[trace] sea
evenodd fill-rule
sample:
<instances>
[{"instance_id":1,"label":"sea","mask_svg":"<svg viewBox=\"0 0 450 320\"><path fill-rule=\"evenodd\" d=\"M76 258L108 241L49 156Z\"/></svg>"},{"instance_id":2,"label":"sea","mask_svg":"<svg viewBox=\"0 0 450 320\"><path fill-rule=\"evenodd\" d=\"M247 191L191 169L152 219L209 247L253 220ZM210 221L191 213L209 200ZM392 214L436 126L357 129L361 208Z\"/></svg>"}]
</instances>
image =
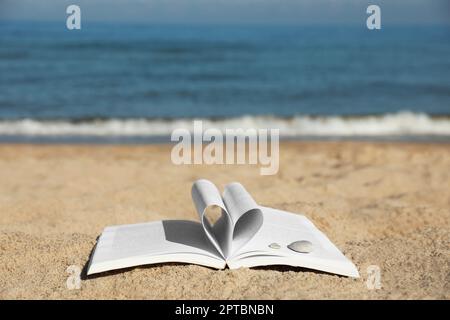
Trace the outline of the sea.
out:
<instances>
[{"instance_id":1,"label":"sea","mask_svg":"<svg viewBox=\"0 0 450 320\"><path fill-rule=\"evenodd\" d=\"M450 26L383 26L381 30L368 30L365 26L239 25L164 25L121 23L84 23L81 30L68 30L64 22L40 22L0 21L0 141L51 142L150 142L167 141L175 128L192 128L192 120L203 120L206 127L227 128L279 128L281 137L295 139L397 139L450 142Z\"/></svg>"}]
</instances>

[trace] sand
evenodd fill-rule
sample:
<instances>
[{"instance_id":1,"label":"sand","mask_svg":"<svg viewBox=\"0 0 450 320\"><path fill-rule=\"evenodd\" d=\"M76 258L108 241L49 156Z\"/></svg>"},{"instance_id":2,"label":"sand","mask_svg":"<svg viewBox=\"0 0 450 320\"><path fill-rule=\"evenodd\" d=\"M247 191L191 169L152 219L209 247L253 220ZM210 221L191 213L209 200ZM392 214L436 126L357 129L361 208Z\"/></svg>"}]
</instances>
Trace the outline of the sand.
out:
<instances>
[{"instance_id":1,"label":"sand","mask_svg":"<svg viewBox=\"0 0 450 320\"><path fill-rule=\"evenodd\" d=\"M162 145L123 146L37 145L0 145L0 298L65 299L105 298L120 299L201 299L205 298L230 299L360 299L450 299L450 144L347 142L286 142L280 146L280 172L274 176L260 176L258 166L174 166L170 160L170 146ZM190 186L198 178L209 178L221 188L227 183L236 180L241 182L260 204L305 214L357 265L362 278L354 279L299 268L275 267L218 271L196 265L170 264L137 267L86 279L83 268L81 289L67 289L67 267L73 265L84 268L99 234L108 225L136 223L167 218L196 220L197 216L190 198ZM369 265L377 265L381 271L381 288L372 290L367 287Z\"/></svg>"}]
</instances>

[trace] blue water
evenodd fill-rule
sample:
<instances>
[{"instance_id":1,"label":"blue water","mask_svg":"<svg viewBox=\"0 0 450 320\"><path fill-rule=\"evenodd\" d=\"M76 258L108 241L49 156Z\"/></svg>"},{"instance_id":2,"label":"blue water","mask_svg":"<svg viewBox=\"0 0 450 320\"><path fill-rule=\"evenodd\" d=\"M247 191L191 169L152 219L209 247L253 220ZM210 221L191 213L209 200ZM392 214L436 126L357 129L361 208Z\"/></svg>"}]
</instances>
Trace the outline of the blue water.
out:
<instances>
[{"instance_id":1,"label":"blue water","mask_svg":"<svg viewBox=\"0 0 450 320\"><path fill-rule=\"evenodd\" d=\"M450 27L385 27L380 31L370 31L363 27L245 26L173 26L98 24L84 24L82 30L68 31L63 23L35 23L1 22L0 27L0 120L31 119L49 119L82 120L96 118L181 118L204 117L217 118L247 115L269 115L282 116L307 115L378 115L406 110L434 115L450 115Z\"/></svg>"}]
</instances>

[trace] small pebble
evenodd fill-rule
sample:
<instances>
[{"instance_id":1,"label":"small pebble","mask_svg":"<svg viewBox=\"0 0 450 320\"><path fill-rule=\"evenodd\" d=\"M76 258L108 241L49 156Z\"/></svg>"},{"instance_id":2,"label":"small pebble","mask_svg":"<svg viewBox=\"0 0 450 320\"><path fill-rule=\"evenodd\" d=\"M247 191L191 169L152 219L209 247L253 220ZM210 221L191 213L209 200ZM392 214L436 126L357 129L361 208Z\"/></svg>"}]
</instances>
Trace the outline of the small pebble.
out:
<instances>
[{"instance_id":1,"label":"small pebble","mask_svg":"<svg viewBox=\"0 0 450 320\"><path fill-rule=\"evenodd\" d=\"M282 247L277 243L271 243L269 246L270 248L275 249L279 249Z\"/></svg>"},{"instance_id":2,"label":"small pebble","mask_svg":"<svg viewBox=\"0 0 450 320\"><path fill-rule=\"evenodd\" d=\"M290 249L297 252L304 253L309 253L313 251L313 246L311 242L309 241L304 240L300 241L297 241L293 242L287 246Z\"/></svg>"}]
</instances>

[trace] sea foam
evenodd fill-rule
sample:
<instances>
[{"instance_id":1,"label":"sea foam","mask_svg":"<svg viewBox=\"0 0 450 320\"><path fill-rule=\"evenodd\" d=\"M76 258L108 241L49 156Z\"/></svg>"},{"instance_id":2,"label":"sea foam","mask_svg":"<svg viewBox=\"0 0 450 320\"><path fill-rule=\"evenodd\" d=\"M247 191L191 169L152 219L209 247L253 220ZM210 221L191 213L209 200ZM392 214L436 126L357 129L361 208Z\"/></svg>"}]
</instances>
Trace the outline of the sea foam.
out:
<instances>
[{"instance_id":1,"label":"sea foam","mask_svg":"<svg viewBox=\"0 0 450 320\"><path fill-rule=\"evenodd\" d=\"M450 136L450 117L432 117L426 114L407 112L398 113L373 116L363 116L355 117L329 116L317 117L300 115L288 118L284 118L269 116L246 116L234 118L227 118L215 120L198 118L194 119L175 119L171 120L155 119L115 119L76 121L24 119L16 120L0 120L0 135L29 136L98 136L102 137L113 136L125 137L140 136L170 136L173 130L183 128L193 131L193 120L203 120L203 129L214 128L221 130L238 128L271 129L280 129L280 137L294 137L311 136L315 137L328 136L341 136L345 137L360 136L417 136L423 135Z\"/></svg>"}]
</instances>

